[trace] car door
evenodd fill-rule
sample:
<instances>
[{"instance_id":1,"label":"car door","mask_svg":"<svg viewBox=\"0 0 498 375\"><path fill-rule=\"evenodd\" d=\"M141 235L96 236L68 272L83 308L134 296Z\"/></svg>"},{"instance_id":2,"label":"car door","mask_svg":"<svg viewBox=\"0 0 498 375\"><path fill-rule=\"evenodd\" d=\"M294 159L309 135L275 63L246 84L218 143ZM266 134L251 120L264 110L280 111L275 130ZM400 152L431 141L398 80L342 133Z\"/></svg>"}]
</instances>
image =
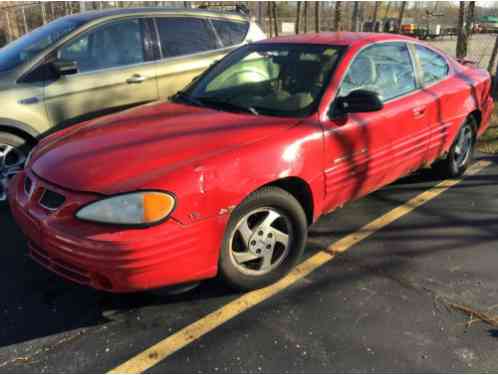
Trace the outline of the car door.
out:
<instances>
[{"instance_id":1,"label":"car door","mask_svg":"<svg viewBox=\"0 0 498 375\"><path fill-rule=\"evenodd\" d=\"M190 17L168 16L155 18L158 40L162 60L157 65L157 75L160 98L167 98L183 88L212 64L221 58L230 51L232 46L242 42L249 27L248 22L244 21L220 21L215 24L211 23L210 19ZM226 26L227 22L234 23L231 27Z\"/></svg>"},{"instance_id":2,"label":"car door","mask_svg":"<svg viewBox=\"0 0 498 375\"><path fill-rule=\"evenodd\" d=\"M325 165L326 191L326 205L329 210L350 200L361 196L386 184L404 171L420 164L427 149L428 139L419 145L411 140L414 135L428 130L423 118L415 115L414 109L419 106L417 94L418 85L414 66L407 44L399 42L390 42L371 45L361 50L353 59L343 78L337 96L341 98L356 90L362 89L376 92L385 106L380 111L342 115L333 113L330 121L326 124L325 135L326 158ZM406 153L400 149L401 144L406 148Z\"/></svg>"},{"instance_id":3,"label":"car door","mask_svg":"<svg viewBox=\"0 0 498 375\"><path fill-rule=\"evenodd\" d=\"M442 55L435 51L424 46L416 44L414 47L421 73L420 77L424 92L432 98L431 102L427 107L426 116L431 130L431 140L428 152L428 160L431 161L437 158L443 151L448 142L454 137L454 134L450 134L451 130L456 131L463 120L462 118L455 118L454 113L457 112L450 103L463 103L466 97L462 97L462 93L466 92L465 88L466 82L456 82L448 77L450 73L450 68L448 63Z\"/></svg>"},{"instance_id":4,"label":"car door","mask_svg":"<svg viewBox=\"0 0 498 375\"><path fill-rule=\"evenodd\" d=\"M53 124L57 125L74 123L79 121L158 99L158 92L154 68L146 62L152 58L148 50L146 40L147 31L145 19L137 18L129 18L106 23L86 32L65 44L57 52L57 59L76 61L79 70L77 74L63 76L56 80L47 84L45 91L45 101L48 114Z\"/></svg>"}]
</instances>

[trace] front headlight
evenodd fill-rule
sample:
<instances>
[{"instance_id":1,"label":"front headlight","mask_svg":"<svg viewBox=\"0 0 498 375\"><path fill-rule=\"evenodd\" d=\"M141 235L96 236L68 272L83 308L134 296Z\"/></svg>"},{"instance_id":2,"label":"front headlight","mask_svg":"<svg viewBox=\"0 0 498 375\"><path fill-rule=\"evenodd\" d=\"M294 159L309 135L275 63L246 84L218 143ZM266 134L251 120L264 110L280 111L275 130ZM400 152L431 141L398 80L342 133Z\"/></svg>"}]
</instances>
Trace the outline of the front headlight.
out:
<instances>
[{"instance_id":1,"label":"front headlight","mask_svg":"<svg viewBox=\"0 0 498 375\"><path fill-rule=\"evenodd\" d=\"M76 216L78 219L100 223L136 226L147 226L159 223L164 220L171 214L175 207L175 197L170 193L155 191L138 191L140 192L127 193L104 199L88 204L77 211Z\"/></svg>"}]
</instances>

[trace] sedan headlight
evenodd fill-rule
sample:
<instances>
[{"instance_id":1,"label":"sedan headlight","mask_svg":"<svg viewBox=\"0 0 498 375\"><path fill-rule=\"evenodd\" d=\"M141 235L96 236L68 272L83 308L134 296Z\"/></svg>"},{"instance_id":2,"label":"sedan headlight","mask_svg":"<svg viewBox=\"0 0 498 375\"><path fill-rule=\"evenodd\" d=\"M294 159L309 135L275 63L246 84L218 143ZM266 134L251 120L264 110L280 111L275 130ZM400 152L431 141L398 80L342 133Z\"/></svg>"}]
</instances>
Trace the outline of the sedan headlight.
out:
<instances>
[{"instance_id":1,"label":"sedan headlight","mask_svg":"<svg viewBox=\"0 0 498 375\"><path fill-rule=\"evenodd\" d=\"M148 226L159 223L168 218L174 209L176 204L174 196L170 193L155 191L138 191L140 192L127 193L118 195L91 203L81 208L76 214L77 219L101 223L136 226Z\"/></svg>"}]
</instances>

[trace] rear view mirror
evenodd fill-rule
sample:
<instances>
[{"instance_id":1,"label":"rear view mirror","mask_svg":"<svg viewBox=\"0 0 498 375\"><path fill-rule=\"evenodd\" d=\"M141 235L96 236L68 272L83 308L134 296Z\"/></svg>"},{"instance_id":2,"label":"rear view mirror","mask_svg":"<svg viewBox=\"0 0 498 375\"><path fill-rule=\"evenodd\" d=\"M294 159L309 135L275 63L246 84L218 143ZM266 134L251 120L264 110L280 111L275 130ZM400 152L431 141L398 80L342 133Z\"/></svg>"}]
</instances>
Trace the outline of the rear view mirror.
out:
<instances>
[{"instance_id":1,"label":"rear view mirror","mask_svg":"<svg viewBox=\"0 0 498 375\"><path fill-rule=\"evenodd\" d=\"M351 92L345 97L338 98L336 106L336 110L342 113L351 113L372 112L381 110L383 108L383 104L378 94L375 92L367 90L363 90L359 89Z\"/></svg>"},{"instance_id":2,"label":"rear view mirror","mask_svg":"<svg viewBox=\"0 0 498 375\"><path fill-rule=\"evenodd\" d=\"M70 75L78 73L78 66L76 61L68 60L57 60L52 63L52 66L55 71L59 76Z\"/></svg>"}]
</instances>

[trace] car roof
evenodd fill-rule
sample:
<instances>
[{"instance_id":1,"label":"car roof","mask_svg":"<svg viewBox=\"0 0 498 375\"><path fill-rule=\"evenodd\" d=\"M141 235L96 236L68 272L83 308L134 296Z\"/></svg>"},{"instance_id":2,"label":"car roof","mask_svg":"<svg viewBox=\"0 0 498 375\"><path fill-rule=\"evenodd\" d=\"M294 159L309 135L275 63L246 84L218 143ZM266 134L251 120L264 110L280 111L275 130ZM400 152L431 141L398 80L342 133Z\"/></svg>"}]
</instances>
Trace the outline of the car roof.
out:
<instances>
[{"instance_id":1,"label":"car roof","mask_svg":"<svg viewBox=\"0 0 498 375\"><path fill-rule=\"evenodd\" d=\"M320 33L313 33L276 37L269 40L258 42L269 43L286 43L309 44L339 45L346 46L351 46L357 44L364 44L369 42L392 41L412 41L415 39L413 38L396 34L382 33L352 32L322 32Z\"/></svg>"},{"instance_id":2,"label":"car roof","mask_svg":"<svg viewBox=\"0 0 498 375\"><path fill-rule=\"evenodd\" d=\"M176 14L180 15L189 14L197 14L201 16L213 16L211 17L221 16L238 17L247 21L248 17L238 12L231 12L214 10L190 8L155 7L138 7L136 8L117 8L87 11L80 13L63 17L70 19L75 19L83 23L85 23L101 19L123 15L131 15L138 14L142 15L163 14Z\"/></svg>"}]
</instances>

